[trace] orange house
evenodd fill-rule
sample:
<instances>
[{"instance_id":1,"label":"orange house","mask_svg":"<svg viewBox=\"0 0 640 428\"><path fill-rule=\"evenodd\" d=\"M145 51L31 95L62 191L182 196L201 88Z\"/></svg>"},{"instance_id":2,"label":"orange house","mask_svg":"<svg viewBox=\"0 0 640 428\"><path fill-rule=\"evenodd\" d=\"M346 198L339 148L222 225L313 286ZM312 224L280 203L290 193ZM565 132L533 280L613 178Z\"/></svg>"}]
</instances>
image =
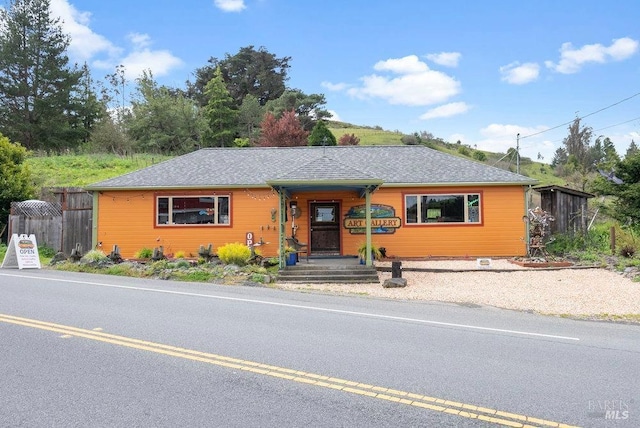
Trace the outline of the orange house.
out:
<instances>
[{"instance_id":1,"label":"orange house","mask_svg":"<svg viewBox=\"0 0 640 428\"><path fill-rule=\"evenodd\" d=\"M221 148L203 149L127 174L87 186L94 196L93 245L107 251L117 244L124 258L131 258L139 249L163 246L165 255L180 251L195 255L201 245L213 244L214 249L227 243L240 242L250 245L260 243L262 255L269 257L284 253L285 238L293 236L308 245L309 257L356 256L361 245L384 247L388 257L406 258L429 257L492 257L526 255L527 232L523 217L527 211L527 192L536 181L524 176L420 146L332 146L328 147Z\"/></svg>"}]
</instances>

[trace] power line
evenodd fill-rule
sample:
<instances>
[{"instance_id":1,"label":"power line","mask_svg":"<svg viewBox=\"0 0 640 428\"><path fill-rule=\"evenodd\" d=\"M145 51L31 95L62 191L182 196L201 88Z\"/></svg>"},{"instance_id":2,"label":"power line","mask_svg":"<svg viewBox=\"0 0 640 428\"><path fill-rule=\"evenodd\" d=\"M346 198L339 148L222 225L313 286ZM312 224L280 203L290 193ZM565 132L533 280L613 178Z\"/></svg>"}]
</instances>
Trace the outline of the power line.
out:
<instances>
[{"instance_id":1,"label":"power line","mask_svg":"<svg viewBox=\"0 0 640 428\"><path fill-rule=\"evenodd\" d=\"M608 106L595 111L581 117L577 117L577 119L583 119L601 112L629 100L639 95L640 95L640 92L632 95ZM574 120L555 126L539 132L520 137L520 139L523 139L531 137L542 134L547 132L573 123L575 119Z\"/></svg>"}]
</instances>

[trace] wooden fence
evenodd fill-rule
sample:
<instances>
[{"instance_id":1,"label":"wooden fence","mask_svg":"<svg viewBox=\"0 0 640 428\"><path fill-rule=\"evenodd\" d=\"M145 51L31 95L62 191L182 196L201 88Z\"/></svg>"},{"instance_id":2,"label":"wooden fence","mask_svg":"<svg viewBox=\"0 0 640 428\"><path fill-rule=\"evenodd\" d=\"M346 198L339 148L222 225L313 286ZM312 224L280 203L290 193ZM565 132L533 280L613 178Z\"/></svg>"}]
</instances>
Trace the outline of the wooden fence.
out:
<instances>
[{"instance_id":1,"label":"wooden fence","mask_svg":"<svg viewBox=\"0 0 640 428\"><path fill-rule=\"evenodd\" d=\"M90 250L92 241L92 224L93 214L92 209L93 203L91 194L79 188L56 188L50 189L45 201L34 200L12 203L8 229L9 237L13 234L35 234L39 247L46 246L58 252L63 252L67 255L80 244L83 252Z\"/></svg>"}]
</instances>

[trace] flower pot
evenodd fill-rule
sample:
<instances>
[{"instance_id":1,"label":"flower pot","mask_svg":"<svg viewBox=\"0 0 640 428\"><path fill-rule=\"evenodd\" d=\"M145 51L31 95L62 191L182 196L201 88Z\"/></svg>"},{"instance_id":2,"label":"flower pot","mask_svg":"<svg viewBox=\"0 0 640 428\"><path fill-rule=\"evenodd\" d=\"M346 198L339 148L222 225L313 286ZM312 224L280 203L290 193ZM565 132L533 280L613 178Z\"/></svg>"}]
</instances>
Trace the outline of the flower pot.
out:
<instances>
[{"instance_id":1,"label":"flower pot","mask_svg":"<svg viewBox=\"0 0 640 428\"><path fill-rule=\"evenodd\" d=\"M296 265L297 255L296 253L287 253L285 258L286 266L292 266Z\"/></svg>"}]
</instances>

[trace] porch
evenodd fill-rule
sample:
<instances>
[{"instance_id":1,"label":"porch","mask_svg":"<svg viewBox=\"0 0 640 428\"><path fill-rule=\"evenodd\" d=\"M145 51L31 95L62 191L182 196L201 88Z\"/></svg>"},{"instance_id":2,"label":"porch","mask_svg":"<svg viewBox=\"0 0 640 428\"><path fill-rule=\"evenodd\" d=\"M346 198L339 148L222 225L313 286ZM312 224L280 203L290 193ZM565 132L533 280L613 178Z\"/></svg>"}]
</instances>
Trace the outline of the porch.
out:
<instances>
[{"instance_id":1,"label":"porch","mask_svg":"<svg viewBox=\"0 0 640 428\"><path fill-rule=\"evenodd\" d=\"M293 266L287 266L279 271L278 276L278 281L285 282L308 283L379 283L379 278L375 267L361 264L358 257L318 257L310 256L308 262L301 258L299 262Z\"/></svg>"}]
</instances>

